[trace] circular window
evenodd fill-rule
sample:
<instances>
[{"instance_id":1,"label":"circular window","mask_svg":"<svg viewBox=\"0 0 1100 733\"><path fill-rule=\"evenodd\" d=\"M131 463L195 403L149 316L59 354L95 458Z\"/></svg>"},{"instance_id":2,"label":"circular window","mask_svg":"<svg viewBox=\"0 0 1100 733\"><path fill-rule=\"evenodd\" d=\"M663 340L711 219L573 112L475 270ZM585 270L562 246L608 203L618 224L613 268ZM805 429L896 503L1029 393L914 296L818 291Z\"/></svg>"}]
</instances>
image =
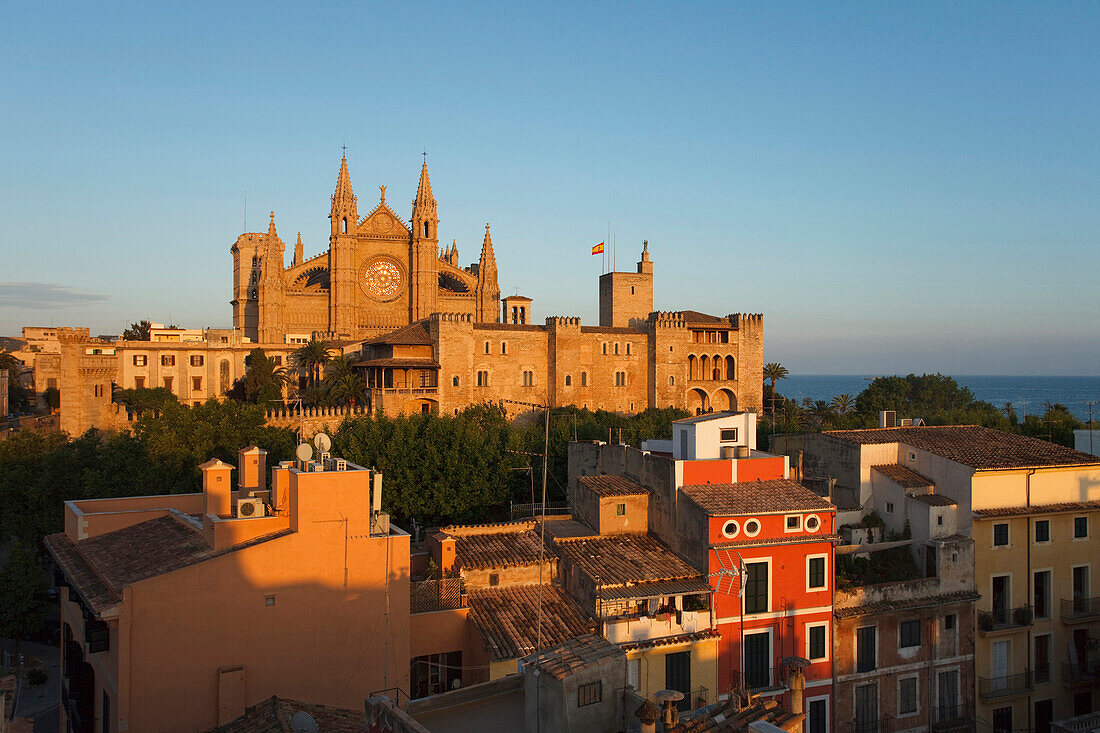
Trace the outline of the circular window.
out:
<instances>
[{"instance_id":1,"label":"circular window","mask_svg":"<svg viewBox=\"0 0 1100 733\"><path fill-rule=\"evenodd\" d=\"M736 537L740 530L738 522L735 520L729 520L723 525L722 532L726 538L732 538Z\"/></svg>"},{"instance_id":2,"label":"circular window","mask_svg":"<svg viewBox=\"0 0 1100 733\"><path fill-rule=\"evenodd\" d=\"M820 519L815 515L810 515L806 517L804 525L807 532L816 532L820 527Z\"/></svg>"},{"instance_id":3,"label":"circular window","mask_svg":"<svg viewBox=\"0 0 1100 733\"><path fill-rule=\"evenodd\" d=\"M760 532L761 528L760 522L755 519L747 520L744 525L744 531L747 536L754 537Z\"/></svg>"},{"instance_id":4,"label":"circular window","mask_svg":"<svg viewBox=\"0 0 1100 733\"><path fill-rule=\"evenodd\" d=\"M384 301L395 299L401 293L404 281L403 272L399 264L395 261L386 257L378 257L369 262L365 267L363 279L363 285L368 294L374 299Z\"/></svg>"}]
</instances>

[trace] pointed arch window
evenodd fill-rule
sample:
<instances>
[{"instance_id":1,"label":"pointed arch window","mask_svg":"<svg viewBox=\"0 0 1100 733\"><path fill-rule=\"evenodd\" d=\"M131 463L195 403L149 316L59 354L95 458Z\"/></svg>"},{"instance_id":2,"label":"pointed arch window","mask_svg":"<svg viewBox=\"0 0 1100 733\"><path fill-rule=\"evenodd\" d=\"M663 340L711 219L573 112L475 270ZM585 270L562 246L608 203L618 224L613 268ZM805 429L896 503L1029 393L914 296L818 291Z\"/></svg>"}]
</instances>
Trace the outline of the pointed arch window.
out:
<instances>
[{"instance_id":1,"label":"pointed arch window","mask_svg":"<svg viewBox=\"0 0 1100 733\"><path fill-rule=\"evenodd\" d=\"M429 229L429 222L425 221L423 224L423 236L427 237L430 236Z\"/></svg>"},{"instance_id":2,"label":"pointed arch window","mask_svg":"<svg viewBox=\"0 0 1100 733\"><path fill-rule=\"evenodd\" d=\"M347 219L345 216L342 220L342 233L346 234L348 230Z\"/></svg>"}]
</instances>

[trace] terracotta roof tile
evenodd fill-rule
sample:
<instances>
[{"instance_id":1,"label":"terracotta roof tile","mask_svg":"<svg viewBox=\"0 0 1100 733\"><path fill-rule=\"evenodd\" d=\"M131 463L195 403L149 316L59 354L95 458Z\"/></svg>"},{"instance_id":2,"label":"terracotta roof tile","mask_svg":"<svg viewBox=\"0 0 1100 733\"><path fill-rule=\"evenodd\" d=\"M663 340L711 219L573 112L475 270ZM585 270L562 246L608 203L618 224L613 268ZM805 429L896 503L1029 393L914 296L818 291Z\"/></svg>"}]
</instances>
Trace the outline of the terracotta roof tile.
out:
<instances>
[{"instance_id":1,"label":"terracotta roof tile","mask_svg":"<svg viewBox=\"0 0 1100 733\"><path fill-rule=\"evenodd\" d=\"M928 596L921 596L893 601L881 601L855 606L839 606L834 608L834 617L838 619L904 610L908 610L952 604L973 602L981 598L980 594L968 591L957 591L957 592Z\"/></svg>"},{"instance_id":2,"label":"terracotta roof tile","mask_svg":"<svg viewBox=\"0 0 1100 733\"><path fill-rule=\"evenodd\" d=\"M879 444L900 443L941 456L955 462L980 470L1100 464L1100 458L1049 442L983 427L972 426L932 426L832 431L826 431L825 435L860 444Z\"/></svg>"},{"instance_id":3,"label":"terracotta roof tile","mask_svg":"<svg viewBox=\"0 0 1100 733\"><path fill-rule=\"evenodd\" d=\"M836 509L833 504L797 483L788 479L774 479L765 481L742 482L729 484L705 484L682 486L681 491L711 516L721 516L778 513L801 511L831 511Z\"/></svg>"},{"instance_id":4,"label":"terracotta roof tile","mask_svg":"<svg viewBox=\"0 0 1100 733\"><path fill-rule=\"evenodd\" d=\"M620 475L610 475L602 474L596 475L579 476L578 481L599 496L604 497L636 495L649 495L649 490L637 483Z\"/></svg>"},{"instance_id":5,"label":"terracotta roof tile","mask_svg":"<svg viewBox=\"0 0 1100 733\"><path fill-rule=\"evenodd\" d=\"M897 463L891 464L874 465L871 468L882 474L904 488L913 488L934 486L934 482L914 471Z\"/></svg>"},{"instance_id":6,"label":"terracotta roof tile","mask_svg":"<svg viewBox=\"0 0 1100 733\"><path fill-rule=\"evenodd\" d=\"M1069 512L1091 511L1100 510L1100 500L1082 502L1069 502L1027 506L1020 506L978 509L973 511L974 515L983 518L1018 516L1034 514L1047 514Z\"/></svg>"},{"instance_id":7,"label":"terracotta roof tile","mask_svg":"<svg viewBox=\"0 0 1100 733\"><path fill-rule=\"evenodd\" d=\"M680 311L680 315L683 321L688 324L733 327L729 318L713 316L692 310Z\"/></svg>"},{"instance_id":8,"label":"terracotta roof tile","mask_svg":"<svg viewBox=\"0 0 1100 733\"><path fill-rule=\"evenodd\" d=\"M483 330L522 332L529 332L546 331L546 327L532 324L517 324L495 323L475 323L472 330Z\"/></svg>"},{"instance_id":9,"label":"terracotta roof tile","mask_svg":"<svg viewBox=\"0 0 1100 733\"><path fill-rule=\"evenodd\" d=\"M833 534L810 535L806 534L793 534L788 537L774 537L739 540L733 540L712 546L716 549L738 547L789 544L798 544L822 542L831 542L835 544L839 543L842 539L841 535Z\"/></svg>"},{"instance_id":10,"label":"terracotta roof tile","mask_svg":"<svg viewBox=\"0 0 1100 733\"><path fill-rule=\"evenodd\" d=\"M525 656L537 650L539 585L523 585L472 589L468 590L469 617L479 632L493 661L503 661ZM556 586L544 584L542 588L542 637L543 647L553 646L590 632L588 624L572 601Z\"/></svg>"},{"instance_id":11,"label":"terracotta roof tile","mask_svg":"<svg viewBox=\"0 0 1100 733\"><path fill-rule=\"evenodd\" d=\"M602 663L606 661L625 658L625 654L620 647L599 636L592 634L586 634L534 655L528 656L525 660L526 665L533 665L557 679L562 679L570 674Z\"/></svg>"},{"instance_id":12,"label":"terracotta roof tile","mask_svg":"<svg viewBox=\"0 0 1100 733\"><path fill-rule=\"evenodd\" d=\"M433 344L427 325L424 321L419 321L362 342L367 345L381 344L398 345L429 345Z\"/></svg>"},{"instance_id":13,"label":"terracotta roof tile","mask_svg":"<svg viewBox=\"0 0 1100 733\"><path fill-rule=\"evenodd\" d=\"M305 712L316 722L319 730L328 733L367 733L368 729L365 712L303 702L274 696L251 707L247 707L243 715L226 724L209 730L208 733L293 733L294 729L291 725L291 719L296 712Z\"/></svg>"},{"instance_id":14,"label":"terracotta roof tile","mask_svg":"<svg viewBox=\"0 0 1100 733\"><path fill-rule=\"evenodd\" d=\"M957 505L956 501L940 494L920 494L911 496L912 499L930 506L952 506Z\"/></svg>"},{"instance_id":15,"label":"terracotta roof tile","mask_svg":"<svg viewBox=\"0 0 1100 733\"><path fill-rule=\"evenodd\" d=\"M650 535L638 534L601 535L589 538L559 538L554 540L554 546L563 560L582 570L592 578L597 588L655 581L664 581L700 577L701 573Z\"/></svg>"},{"instance_id":16,"label":"terracotta roof tile","mask_svg":"<svg viewBox=\"0 0 1100 733\"><path fill-rule=\"evenodd\" d=\"M679 635L626 643L620 645L624 651L631 651L684 643L690 643L701 640L707 639L720 638L721 634L716 630L707 629L702 631Z\"/></svg>"},{"instance_id":17,"label":"terracotta roof tile","mask_svg":"<svg viewBox=\"0 0 1100 733\"><path fill-rule=\"evenodd\" d=\"M439 363L431 359L419 358L381 358L379 359L370 359L357 361L352 364L353 367L384 367L437 369L440 367Z\"/></svg>"},{"instance_id":18,"label":"terracotta roof tile","mask_svg":"<svg viewBox=\"0 0 1100 733\"><path fill-rule=\"evenodd\" d=\"M462 568L473 569L485 569L534 564L538 565L540 553L540 536L532 530L462 535L453 535L455 539L456 558ZM553 554L548 552L544 555L547 560L553 560Z\"/></svg>"},{"instance_id":19,"label":"terracotta roof tile","mask_svg":"<svg viewBox=\"0 0 1100 733\"><path fill-rule=\"evenodd\" d=\"M644 335L645 331L629 327L599 326L581 326L581 333L603 334L614 335Z\"/></svg>"}]
</instances>

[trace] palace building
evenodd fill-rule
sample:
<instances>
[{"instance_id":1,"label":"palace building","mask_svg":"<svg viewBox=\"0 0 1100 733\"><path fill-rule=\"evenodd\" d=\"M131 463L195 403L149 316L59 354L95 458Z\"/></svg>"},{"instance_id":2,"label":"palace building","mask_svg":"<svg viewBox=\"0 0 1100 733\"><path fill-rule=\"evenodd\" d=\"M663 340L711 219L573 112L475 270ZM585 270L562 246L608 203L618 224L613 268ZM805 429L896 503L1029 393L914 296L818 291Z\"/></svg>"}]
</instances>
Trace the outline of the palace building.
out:
<instances>
[{"instance_id":1,"label":"palace building","mask_svg":"<svg viewBox=\"0 0 1100 733\"><path fill-rule=\"evenodd\" d=\"M588 325L571 316L533 317L533 299L516 294L501 299L494 247L487 223L478 262L460 267L457 243L440 249L437 208L426 163L422 167L409 221L402 219L386 201L386 186L380 186L379 202L361 217L345 159L341 163L330 211L329 249L305 260L299 234L289 266L272 211L266 233L243 232L229 248L233 258L232 329L193 330L175 341L101 341L87 337L87 329L57 329L61 362L50 372L60 374L62 428L75 435L91 427L123 427L127 418L111 400L113 388L166 387L187 404L223 398L235 380L245 374L247 353L260 346L281 365L292 365L291 352L311 340L321 340L352 357L369 390L364 408L393 415L410 412L455 412L470 404L507 401L632 412L671 406L691 410L760 410L763 404L763 317L758 314L707 315L693 310L654 311L653 304L654 265L646 242L634 272L608 272L598 278L599 324Z\"/></svg>"}]
</instances>

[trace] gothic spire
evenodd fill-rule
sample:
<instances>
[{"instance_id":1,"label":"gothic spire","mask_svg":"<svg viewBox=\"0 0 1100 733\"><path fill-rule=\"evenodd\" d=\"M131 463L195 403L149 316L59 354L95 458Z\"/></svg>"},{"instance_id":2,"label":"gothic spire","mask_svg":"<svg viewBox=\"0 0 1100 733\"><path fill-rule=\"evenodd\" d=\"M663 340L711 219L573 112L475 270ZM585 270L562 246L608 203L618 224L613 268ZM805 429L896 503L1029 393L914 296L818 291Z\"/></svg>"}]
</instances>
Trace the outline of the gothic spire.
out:
<instances>
[{"instance_id":1,"label":"gothic spire","mask_svg":"<svg viewBox=\"0 0 1100 733\"><path fill-rule=\"evenodd\" d=\"M293 265L301 264L303 260L303 248L300 231L298 232L294 255Z\"/></svg>"},{"instance_id":2,"label":"gothic spire","mask_svg":"<svg viewBox=\"0 0 1100 733\"><path fill-rule=\"evenodd\" d=\"M346 157L342 157L340 170L334 196L335 200L348 200L354 197L352 186L349 175L346 161Z\"/></svg>"},{"instance_id":3,"label":"gothic spire","mask_svg":"<svg viewBox=\"0 0 1100 733\"><path fill-rule=\"evenodd\" d=\"M333 234L347 234L354 230L357 219L357 199L353 191L347 166L346 157L342 157L336 188L331 200L332 201L330 216Z\"/></svg>"},{"instance_id":4,"label":"gothic spire","mask_svg":"<svg viewBox=\"0 0 1100 733\"><path fill-rule=\"evenodd\" d=\"M485 229L485 233L480 258L480 266L483 270L490 262L494 269L496 264L490 233L490 224L486 222Z\"/></svg>"},{"instance_id":5,"label":"gothic spire","mask_svg":"<svg viewBox=\"0 0 1100 733\"><path fill-rule=\"evenodd\" d=\"M431 185L427 167L426 159L422 166L416 199L413 204L425 204L430 202L434 202L432 195Z\"/></svg>"}]
</instances>

